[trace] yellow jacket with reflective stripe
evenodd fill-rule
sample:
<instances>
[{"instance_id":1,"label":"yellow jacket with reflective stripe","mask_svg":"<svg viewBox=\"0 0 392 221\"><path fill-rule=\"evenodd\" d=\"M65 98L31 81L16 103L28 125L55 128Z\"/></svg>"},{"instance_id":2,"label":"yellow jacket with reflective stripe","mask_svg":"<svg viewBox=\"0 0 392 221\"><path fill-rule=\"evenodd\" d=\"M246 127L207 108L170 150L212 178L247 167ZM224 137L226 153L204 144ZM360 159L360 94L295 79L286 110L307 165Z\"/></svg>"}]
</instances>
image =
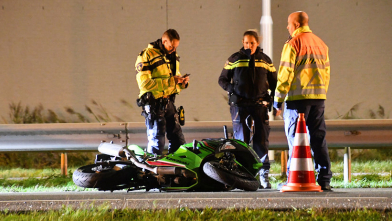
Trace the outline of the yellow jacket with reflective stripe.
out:
<instances>
[{"instance_id":1,"label":"yellow jacket with reflective stripe","mask_svg":"<svg viewBox=\"0 0 392 221\"><path fill-rule=\"evenodd\" d=\"M172 73L171 67L170 60L166 58L159 46L161 45L160 40L149 44L147 48L141 52L137 58L135 65L136 71L136 77L138 85L140 90L139 97L141 97L144 93L148 92L152 92L154 98L159 98L163 96L179 93L183 89L189 85L176 84L173 75L181 76L179 69L179 58L177 54L175 54L176 58L176 73Z\"/></svg>"},{"instance_id":2,"label":"yellow jacket with reflective stripe","mask_svg":"<svg viewBox=\"0 0 392 221\"><path fill-rule=\"evenodd\" d=\"M282 52L277 85L275 92L275 102L291 101L309 99L326 99L330 78L330 65L327 45L318 37L312 33L308 26L304 26L297 29L293 32L292 36L285 44Z\"/></svg>"}]
</instances>

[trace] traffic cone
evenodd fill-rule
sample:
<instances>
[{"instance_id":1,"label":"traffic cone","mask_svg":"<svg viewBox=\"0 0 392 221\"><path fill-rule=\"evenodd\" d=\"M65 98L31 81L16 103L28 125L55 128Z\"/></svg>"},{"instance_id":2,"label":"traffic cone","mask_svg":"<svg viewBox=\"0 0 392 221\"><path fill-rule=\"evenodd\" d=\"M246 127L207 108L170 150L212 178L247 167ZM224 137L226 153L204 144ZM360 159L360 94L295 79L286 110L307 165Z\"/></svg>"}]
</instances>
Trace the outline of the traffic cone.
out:
<instances>
[{"instance_id":1,"label":"traffic cone","mask_svg":"<svg viewBox=\"0 0 392 221\"><path fill-rule=\"evenodd\" d=\"M288 183L282 187L281 192L302 192L311 191L322 192L321 187L316 184L312 158L307 132L305 118L303 113L299 113L299 116L297 124L293 147L292 157L291 158L289 176Z\"/></svg>"}]
</instances>

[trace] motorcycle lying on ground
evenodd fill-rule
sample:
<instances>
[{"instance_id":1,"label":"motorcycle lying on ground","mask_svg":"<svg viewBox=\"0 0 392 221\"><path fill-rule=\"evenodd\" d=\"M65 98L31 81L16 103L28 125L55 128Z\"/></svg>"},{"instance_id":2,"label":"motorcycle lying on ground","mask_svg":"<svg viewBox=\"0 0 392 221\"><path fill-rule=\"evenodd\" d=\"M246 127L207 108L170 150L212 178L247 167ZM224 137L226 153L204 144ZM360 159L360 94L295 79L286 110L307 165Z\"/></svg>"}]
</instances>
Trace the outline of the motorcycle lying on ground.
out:
<instances>
[{"instance_id":1,"label":"motorcycle lying on ground","mask_svg":"<svg viewBox=\"0 0 392 221\"><path fill-rule=\"evenodd\" d=\"M159 156L147 153L143 149L136 145L130 145L127 147L111 143L103 143L99 145L98 150L101 154L96 155L95 164L83 166L77 169L73 174L73 182L78 186L88 188L97 188L98 190L111 191L125 189L129 191L144 189L148 191L152 189L158 189L161 191L228 191L236 188L248 191L256 191L259 187L259 178L258 173L262 165L262 163L257 155L251 147L242 141L228 138L227 130L225 125L224 130L225 138L209 138L199 141L195 140L191 143L183 144L178 150L173 153Z\"/></svg>"}]
</instances>

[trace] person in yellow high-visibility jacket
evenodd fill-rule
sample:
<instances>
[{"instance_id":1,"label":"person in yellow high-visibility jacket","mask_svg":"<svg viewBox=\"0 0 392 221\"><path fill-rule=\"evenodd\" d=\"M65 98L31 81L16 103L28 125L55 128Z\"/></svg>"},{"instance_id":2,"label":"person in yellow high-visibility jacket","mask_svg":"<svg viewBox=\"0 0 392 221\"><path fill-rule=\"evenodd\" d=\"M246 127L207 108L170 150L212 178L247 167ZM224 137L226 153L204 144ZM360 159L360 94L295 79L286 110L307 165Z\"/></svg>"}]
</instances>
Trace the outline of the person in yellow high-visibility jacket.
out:
<instances>
[{"instance_id":1,"label":"person in yellow high-visibility jacket","mask_svg":"<svg viewBox=\"0 0 392 221\"><path fill-rule=\"evenodd\" d=\"M136 71L136 79L140 90L139 97L137 101L138 106L142 107L142 114L146 120L148 141L147 152L155 154L162 155L163 150L165 143L165 133L169 142L169 153L176 151L185 141L179 121L177 111L175 105L175 96L183 89L187 88L189 84L189 75L181 76L179 69L179 57L176 52L180 42L180 37L176 30L170 29L165 31L161 38L156 41L149 44L147 48L142 51L137 58L135 65Z\"/></svg>"},{"instance_id":2,"label":"person in yellow high-visibility jacket","mask_svg":"<svg viewBox=\"0 0 392 221\"><path fill-rule=\"evenodd\" d=\"M298 113L304 113L310 137L310 143L314 156L315 171L318 172L317 181L323 190L331 190L330 184L330 180L332 176L330 160L326 140L326 129L324 117L325 102L330 79L330 65L327 45L311 31L308 25L308 15L304 12L295 12L289 15L287 28L290 34L289 38L285 44L282 51L280 66L277 76L278 80L275 92L275 97L274 106L277 110L278 116L281 112L282 108L282 104L285 100L285 107L283 115L285 123L285 130L289 146L289 158L287 166L287 176L289 174L296 124L298 117Z\"/></svg>"}]
</instances>

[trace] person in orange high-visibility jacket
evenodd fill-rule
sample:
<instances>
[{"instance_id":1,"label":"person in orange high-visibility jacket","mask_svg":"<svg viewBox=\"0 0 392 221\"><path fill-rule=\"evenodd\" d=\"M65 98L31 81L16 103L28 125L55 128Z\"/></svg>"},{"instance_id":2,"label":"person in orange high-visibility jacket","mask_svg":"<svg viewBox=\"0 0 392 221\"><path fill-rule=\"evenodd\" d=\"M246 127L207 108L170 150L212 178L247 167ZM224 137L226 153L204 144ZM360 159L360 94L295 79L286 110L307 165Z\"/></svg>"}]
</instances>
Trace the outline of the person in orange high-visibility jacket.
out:
<instances>
[{"instance_id":1,"label":"person in orange high-visibility jacket","mask_svg":"<svg viewBox=\"0 0 392 221\"><path fill-rule=\"evenodd\" d=\"M325 102L330 79L330 65L327 45L320 38L313 34L308 25L308 15L304 12L293 12L288 18L288 29L290 36L283 48L275 93L274 107L278 110L276 114L280 115L282 108L282 104L285 100L285 107L283 115L285 123L285 132L288 140L289 148L289 158L287 166L287 175L289 175L291 157L292 153L295 134L296 123L298 118L298 113L305 113L305 118L310 137L310 143L314 156L315 170L318 172L317 181L323 190L331 190L330 184L330 180L332 176L330 160L326 140L326 129L324 117Z\"/></svg>"}]
</instances>

